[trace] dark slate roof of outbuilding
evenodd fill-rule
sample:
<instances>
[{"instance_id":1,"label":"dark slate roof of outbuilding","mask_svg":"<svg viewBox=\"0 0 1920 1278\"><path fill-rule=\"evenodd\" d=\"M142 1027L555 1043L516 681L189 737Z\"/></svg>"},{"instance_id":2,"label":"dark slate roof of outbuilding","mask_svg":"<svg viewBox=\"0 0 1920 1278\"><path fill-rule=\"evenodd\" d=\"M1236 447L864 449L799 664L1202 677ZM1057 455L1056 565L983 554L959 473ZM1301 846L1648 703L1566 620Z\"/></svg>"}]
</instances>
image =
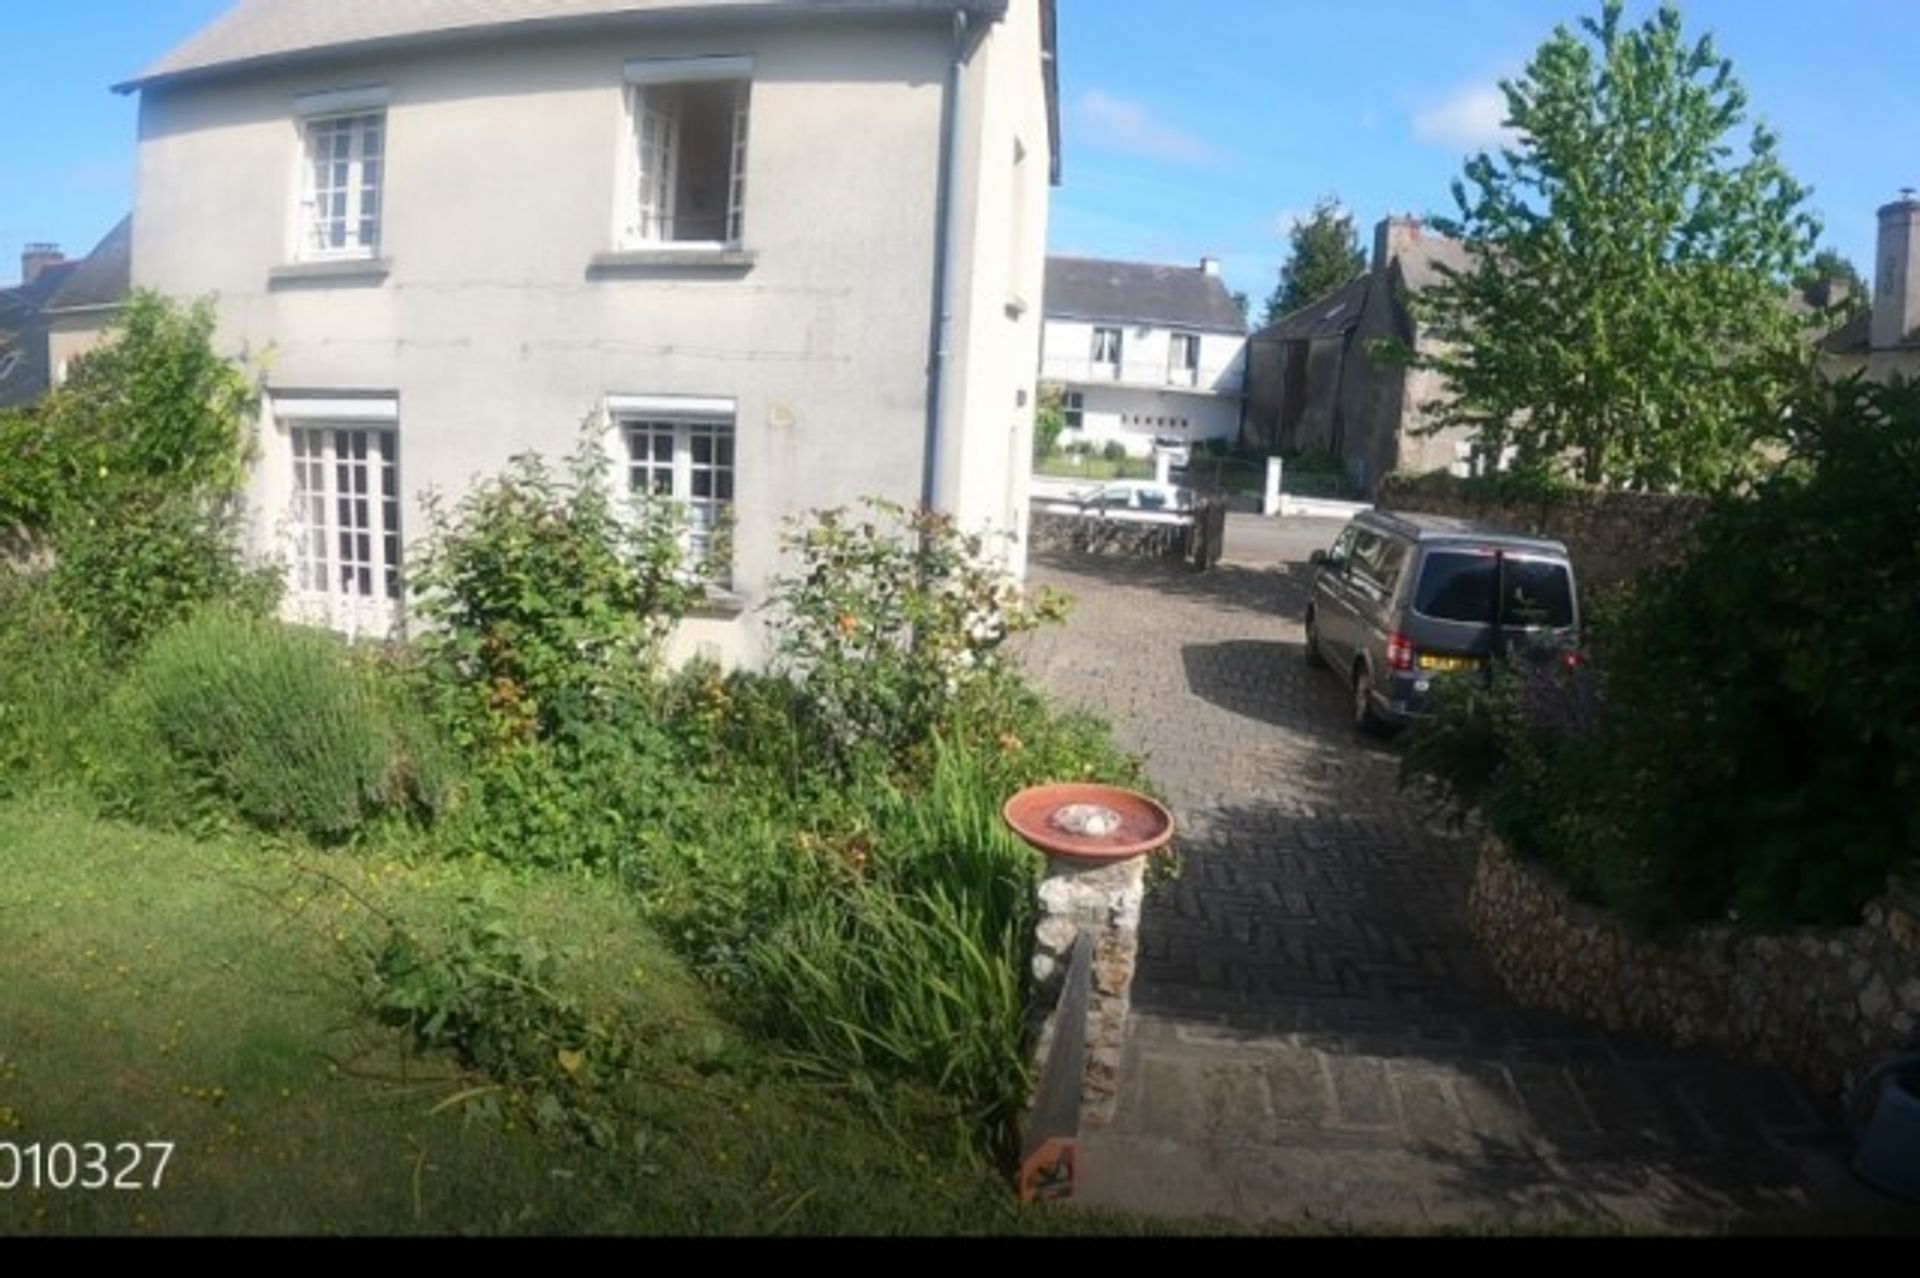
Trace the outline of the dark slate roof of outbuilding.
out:
<instances>
[{"instance_id":1,"label":"dark slate roof of outbuilding","mask_svg":"<svg viewBox=\"0 0 1920 1278\"><path fill-rule=\"evenodd\" d=\"M1274 341L1317 340L1341 335L1353 328L1361 316L1373 278L1372 273L1366 273L1331 293L1327 294L1281 318L1258 333L1255 340Z\"/></svg>"},{"instance_id":2,"label":"dark slate roof of outbuilding","mask_svg":"<svg viewBox=\"0 0 1920 1278\"><path fill-rule=\"evenodd\" d=\"M1247 326L1223 279L1198 268L1054 256L1047 261L1045 312L1048 317L1087 320L1109 320L1170 327L1244 334Z\"/></svg>"},{"instance_id":3,"label":"dark slate roof of outbuilding","mask_svg":"<svg viewBox=\"0 0 1920 1278\"><path fill-rule=\"evenodd\" d=\"M131 215L116 225L87 258L77 263L44 305L48 312L116 305L124 301L131 290Z\"/></svg>"}]
</instances>

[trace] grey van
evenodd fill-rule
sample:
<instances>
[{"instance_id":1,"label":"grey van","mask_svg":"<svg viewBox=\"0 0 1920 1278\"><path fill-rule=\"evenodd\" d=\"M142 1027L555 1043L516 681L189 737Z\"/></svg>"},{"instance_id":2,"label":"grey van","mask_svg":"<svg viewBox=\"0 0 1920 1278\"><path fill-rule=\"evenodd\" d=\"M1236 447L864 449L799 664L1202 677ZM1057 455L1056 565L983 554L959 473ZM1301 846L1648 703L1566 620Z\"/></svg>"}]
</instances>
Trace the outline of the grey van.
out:
<instances>
[{"instance_id":1,"label":"grey van","mask_svg":"<svg viewBox=\"0 0 1920 1278\"><path fill-rule=\"evenodd\" d=\"M1311 594L1306 617L1306 658L1314 666L1331 666L1351 690L1354 723L1365 732L1382 734L1422 716L1435 679L1486 668L1496 656L1519 655L1577 660L1580 625L1578 592L1566 546L1558 541L1497 531L1445 517L1371 511L1359 515L1342 531L1330 550L1314 552Z\"/></svg>"}]
</instances>

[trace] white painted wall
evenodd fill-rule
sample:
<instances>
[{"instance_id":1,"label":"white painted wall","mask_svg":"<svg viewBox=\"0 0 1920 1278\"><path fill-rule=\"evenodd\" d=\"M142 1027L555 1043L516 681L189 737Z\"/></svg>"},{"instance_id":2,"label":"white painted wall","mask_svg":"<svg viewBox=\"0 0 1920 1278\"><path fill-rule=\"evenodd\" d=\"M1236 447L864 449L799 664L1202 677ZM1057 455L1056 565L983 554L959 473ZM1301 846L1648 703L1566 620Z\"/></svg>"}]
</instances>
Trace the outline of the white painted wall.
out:
<instances>
[{"instance_id":1,"label":"white painted wall","mask_svg":"<svg viewBox=\"0 0 1920 1278\"><path fill-rule=\"evenodd\" d=\"M1060 443L1087 442L1097 449L1117 440L1132 457L1150 456L1155 437L1179 438L1193 444L1208 439L1229 440L1237 439L1240 425L1240 401L1236 398L1119 387L1088 386L1071 388L1083 396L1082 428L1063 432Z\"/></svg>"},{"instance_id":2,"label":"white painted wall","mask_svg":"<svg viewBox=\"0 0 1920 1278\"><path fill-rule=\"evenodd\" d=\"M1098 449L1116 440L1135 458L1150 455L1155 437L1175 437L1193 441L1238 438L1248 345L1245 335L1202 332L1197 377L1171 366L1173 335L1178 330L1159 326L1047 317L1040 379L1083 396L1082 427L1062 433L1062 443L1087 442ZM1117 370L1091 361L1095 327L1122 328L1121 362Z\"/></svg>"},{"instance_id":3,"label":"white painted wall","mask_svg":"<svg viewBox=\"0 0 1920 1278\"><path fill-rule=\"evenodd\" d=\"M610 393L723 397L737 401L736 585L752 604L764 599L785 517L875 494L911 505L921 492L941 107L952 42L946 22L868 22L585 37L516 37L512 43L317 64L147 92L141 106L134 281L183 298L217 294L221 346L253 357L274 389L393 392L399 398L404 534L419 534L423 489L456 492L522 450L564 454ZM1030 291L1036 294L1045 230L1047 147L1035 0L1020 0L971 73L1002 94L970 122L972 172L957 193L969 210L957 399L947 435L959 455L942 502L975 522L1024 505L1030 416L1015 403L1037 360L1037 324L1005 315L1012 131L1029 140ZM589 260L612 249L619 158L625 145L623 64L632 59L739 54L755 61L744 246L758 257L746 273L592 274ZM392 274L376 284L269 286L269 271L288 262L302 149L292 106L295 96L374 84L390 87L383 246ZM265 546L282 523L292 483L285 436L268 419L253 497L255 541ZM688 623L681 650L711 643L724 660L757 661L764 647L754 612L735 620Z\"/></svg>"},{"instance_id":4,"label":"white painted wall","mask_svg":"<svg viewBox=\"0 0 1920 1278\"><path fill-rule=\"evenodd\" d=\"M1245 335L1202 332L1198 377L1189 379L1171 366L1172 342L1175 331L1194 331L1116 321L1101 322L1053 317L1046 319L1042 363L1042 380L1072 385L1122 385L1146 388L1176 387L1238 398L1244 388L1248 339ZM1122 332L1122 361L1116 376L1111 365L1095 365L1092 359L1095 328L1120 328Z\"/></svg>"}]
</instances>

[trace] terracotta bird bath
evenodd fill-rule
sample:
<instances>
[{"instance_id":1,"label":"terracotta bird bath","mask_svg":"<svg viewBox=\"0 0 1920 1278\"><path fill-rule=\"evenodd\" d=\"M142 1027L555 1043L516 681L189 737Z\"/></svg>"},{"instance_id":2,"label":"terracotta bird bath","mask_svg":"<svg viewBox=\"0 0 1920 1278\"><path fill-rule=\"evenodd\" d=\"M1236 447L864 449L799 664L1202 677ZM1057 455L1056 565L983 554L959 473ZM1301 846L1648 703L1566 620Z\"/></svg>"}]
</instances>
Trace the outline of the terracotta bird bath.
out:
<instances>
[{"instance_id":1,"label":"terracotta bird bath","mask_svg":"<svg viewBox=\"0 0 1920 1278\"><path fill-rule=\"evenodd\" d=\"M1143 795L1114 787L1089 784L1057 784L1028 789L1014 796L1005 806L1004 817L1011 829L1024 841L1047 856L1085 866L1115 865L1159 851L1171 841L1174 831L1173 817L1162 805Z\"/></svg>"}]
</instances>

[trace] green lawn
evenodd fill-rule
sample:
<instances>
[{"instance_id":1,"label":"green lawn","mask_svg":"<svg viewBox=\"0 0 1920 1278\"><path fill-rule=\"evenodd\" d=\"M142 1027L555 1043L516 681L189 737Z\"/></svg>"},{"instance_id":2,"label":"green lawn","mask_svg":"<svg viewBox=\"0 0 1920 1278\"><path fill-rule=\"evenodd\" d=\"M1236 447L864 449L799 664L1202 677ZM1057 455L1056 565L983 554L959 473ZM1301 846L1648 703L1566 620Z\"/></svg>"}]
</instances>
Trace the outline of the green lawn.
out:
<instances>
[{"instance_id":1,"label":"green lawn","mask_svg":"<svg viewBox=\"0 0 1920 1278\"><path fill-rule=\"evenodd\" d=\"M0 943L8 973L0 988L0 1140L16 1143L170 1141L178 1146L158 1192L0 1192L0 1237L20 1233L961 1233L1153 1231L1155 1226L1046 1209L1019 1211L999 1173L954 1152L951 1127L929 1128L773 1068L644 929L618 889L594 882L517 876L490 866L409 861L398 853L325 854L248 839L201 842L95 821L54 805L0 805ZM568 990L646 1043L644 1075L617 1097L624 1129L612 1151L508 1128L456 1099L486 1081L463 1077L446 1061L412 1059L357 1013L346 949L390 910L426 926L465 892L491 890L523 928L557 950Z\"/></svg>"},{"instance_id":2,"label":"green lawn","mask_svg":"<svg viewBox=\"0 0 1920 1278\"><path fill-rule=\"evenodd\" d=\"M1036 463L1036 473L1048 477L1097 481L1124 479L1153 479L1156 472L1152 459L1129 458L1119 461L1108 461L1098 456L1070 456L1063 454L1054 454Z\"/></svg>"}]
</instances>

